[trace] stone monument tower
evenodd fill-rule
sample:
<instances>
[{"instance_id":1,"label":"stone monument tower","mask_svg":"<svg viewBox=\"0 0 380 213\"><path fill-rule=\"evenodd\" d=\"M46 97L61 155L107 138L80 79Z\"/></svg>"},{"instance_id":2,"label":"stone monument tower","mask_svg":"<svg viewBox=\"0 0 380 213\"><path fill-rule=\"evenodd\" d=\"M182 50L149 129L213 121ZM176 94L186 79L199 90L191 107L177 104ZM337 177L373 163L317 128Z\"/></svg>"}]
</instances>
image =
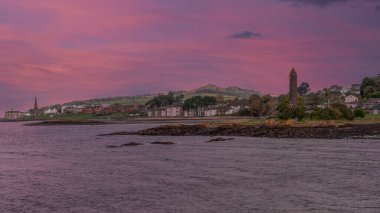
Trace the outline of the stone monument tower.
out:
<instances>
[{"instance_id":1,"label":"stone monument tower","mask_svg":"<svg viewBox=\"0 0 380 213\"><path fill-rule=\"evenodd\" d=\"M293 67L290 73L290 86L289 93L291 104L293 107L297 106L297 74L294 68Z\"/></svg>"}]
</instances>

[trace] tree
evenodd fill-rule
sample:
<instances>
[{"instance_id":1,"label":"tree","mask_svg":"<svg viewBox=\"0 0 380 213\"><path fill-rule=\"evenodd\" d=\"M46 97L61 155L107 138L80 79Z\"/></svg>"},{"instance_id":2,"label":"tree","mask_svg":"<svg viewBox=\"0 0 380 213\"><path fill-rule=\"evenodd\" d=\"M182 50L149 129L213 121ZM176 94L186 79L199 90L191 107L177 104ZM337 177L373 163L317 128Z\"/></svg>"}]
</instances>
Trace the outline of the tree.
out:
<instances>
[{"instance_id":1,"label":"tree","mask_svg":"<svg viewBox=\"0 0 380 213\"><path fill-rule=\"evenodd\" d=\"M204 96L201 100L201 106L206 107L214 105L218 104L217 103L217 99L215 97L211 96Z\"/></svg>"},{"instance_id":2,"label":"tree","mask_svg":"<svg viewBox=\"0 0 380 213\"><path fill-rule=\"evenodd\" d=\"M305 82L302 82L298 88L297 89L298 93L302 96L307 95L310 91L311 90L310 87L309 83Z\"/></svg>"},{"instance_id":3,"label":"tree","mask_svg":"<svg viewBox=\"0 0 380 213\"><path fill-rule=\"evenodd\" d=\"M299 97L298 100L298 105L295 107L291 107L290 101L290 97L286 95L282 95L284 96L280 96L280 103L278 109L279 113L280 111L279 118L284 120L291 119L296 119L301 120L305 117L306 113L305 103L303 97Z\"/></svg>"},{"instance_id":4,"label":"tree","mask_svg":"<svg viewBox=\"0 0 380 213\"><path fill-rule=\"evenodd\" d=\"M368 98L380 98L380 92L378 91L374 92L372 94L368 95Z\"/></svg>"},{"instance_id":5,"label":"tree","mask_svg":"<svg viewBox=\"0 0 380 213\"><path fill-rule=\"evenodd\" d=\"M191 98L185 100L183 104L183 109L185 110L196 109L199 107L206 107L214 105L216 105L217 102L215 97L209 96L203 96L205 97L199 96L195 96Z\"/></svg>"},{"instance_id":6,"label":"tree","mask_svg":"<svg viewBox=\"0 0 380 213\"><path fill-rule=\"evenodd\" d=\"M305 97L306 101L305 101L307 106L309 106L309 108L315 109L319 106L318 105L322 104L322 96L321 98L320 93L310 93Z\"/></svg>"},{"instance_id":7,"label":"tree","mask_svg":"<svg viewBox=\"0 0 380 213\"><path fill-rule=\"evenodd\" d=\"M255 94L251 96L248 101L249 106L251 113L252 116L256 117L260 116L261 108L261 99L259 95Z\"/></svg>"},{"instance_id":8,"label":"tree","mask_svg":"<svg viewBox=\"0 0 380 213\"><path fill-rule=\"evenodd\" d=\"M261 98L261 110L260 114L263 116L265 116L272 115L276 110L276 102L273 97L270 96L270 95L266 95L262 97Z\"/></svg>"},{"instance_id":9,"label":"tree","mask_svg":"<svg viewBox=\"0 0 380 213\"><path fill-rule=\"evenodd\" d=\"M280 103L278 107L278 111L281 113L285 111L289 108L290 104L290 97L287 95L282 95L279 97L279 101Z\"/></svg>"},{"instance_id":10,"label":"tree","mask_svg":"<svg viewBox=\"0 0 380 213\"><path fill-rule=\"evenodd\" d=\"M305 101L303 97L298 97L298 104L296 108L295 107L295 112L294 114L295 118L300 119L298 120L302 120L305 117L306 113Z\"/></svg>"},{"instance_id":11,"label":"tree","mask_svg":"<svg viewBox=\"0 0 380 213\"><path fill-rule=\"evenodd\" d=\"M376 85L375 81L371 78L367 77L365 77L362 82L360 89L360 92L362 97L365 98L372 93L375 92Z\"/></svg>"},{"instance_id":12,"label":"tree","mask_svg":"<svg viewBox=\"0 0 380 213\"><path fill-rule=\"evenodd\" d=\"M175 101L174 94L171 92L170 92L166 95L160 95L155 97L146 103L146 107L147 105L149 109L150 108L165 106L172 105Z\"/></svg>"},{"instance_id":13,"label":"tree","mask_svg":"<svg viewBox=\"0 0 380 213\"><path fill-rule=\"evenodd\" d=\"M219 103L223 103L225 100L225 99L224 95L218 94L216 97L217 102Z\"/></svg>"},{"instance_id":14,"label":"tree","mask_svg":"<svg viewBox=\"0 0 380 213\"><path fill-rule=\"evenodd\" d=\"M175 97L175 102L180 103L182 103L185 96L183 95L185 94L181 94Z\"/></svg>"}]
</instances>

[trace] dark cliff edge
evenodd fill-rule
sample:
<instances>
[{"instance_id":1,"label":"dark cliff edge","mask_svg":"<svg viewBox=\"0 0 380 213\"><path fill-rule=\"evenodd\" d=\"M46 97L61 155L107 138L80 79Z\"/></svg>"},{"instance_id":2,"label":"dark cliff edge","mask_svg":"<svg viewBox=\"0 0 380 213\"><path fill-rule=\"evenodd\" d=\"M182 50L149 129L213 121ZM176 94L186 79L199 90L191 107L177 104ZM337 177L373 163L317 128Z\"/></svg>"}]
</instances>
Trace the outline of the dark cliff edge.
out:
<instances>
[{"instance_id":1,"label":"dark cliff edge","mask_svg":"<svg viewBox=\"0 0 380 213\"><path fill-rule=\"evenodd\" d=\"M168 125L132 132L118 132L100 135L101 136L126 135L158 136L233 136L256 137L281 138L329 139L343 139L347 138L356 139L364 138L369 139L380 139L380 123L378 124L352 124L337 126L299 126L295 127L289 126L277 126L255 125L213 125Z\"/></svg>"}]
</instances>

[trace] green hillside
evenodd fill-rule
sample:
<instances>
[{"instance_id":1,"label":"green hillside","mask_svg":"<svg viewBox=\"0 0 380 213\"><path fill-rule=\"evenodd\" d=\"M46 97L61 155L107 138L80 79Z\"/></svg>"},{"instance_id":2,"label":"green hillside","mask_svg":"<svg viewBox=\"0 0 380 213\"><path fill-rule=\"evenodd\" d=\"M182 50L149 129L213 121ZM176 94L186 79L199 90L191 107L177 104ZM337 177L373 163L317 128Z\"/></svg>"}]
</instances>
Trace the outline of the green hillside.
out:
<instances>
[{"instance_id":1,"label":"green hillside","mask_svg":"<svg viewBox=\"0 0 380 213\"><path fill-rule=\"evenodd\" d=\"M256 94L261 94L258 92L253 90L238 88L240 87L230 87L224 88L214 85L211 84L192 90L188 92L183 93L185 96L185 98L189 98L197 95L204 96L206 95L211 96L223 95L226 99L231 99L240 98L238 99L249 98L251 95Z\"/></svg>"},{"instance_id":2,"label":"green hillside","mask_svg":"<svg viewBox=\"0 0 380 213\"><path fill-rule=\"evenodd\" d=\"M66 105L81 105L83 104L88 105L107 104L126 104L130 105L135 104L144 104L154 97L154 95L143 95L139 96L128 96L118 97L102 98L92 99L80 101L74 101L67 103L63 104Z\"/></svg>"},{"instance_id":3,"label":"green hillside","mask_svg":"<svg viewBox=\"0 0 380 213\"><path fill-rule=\"evenodd\" d=\"M224 88L214 85L210 84L190 91L180 91L172 92L176 95L184 95L185 99L190 98L194 96L214 96L223 95L227 99L231 99L240 98L238 99L249 98L253 94L261 94L258 92L253 90L238 88L240 87L230 87ZM138 96L128 96L120 97L100 98L87 100L68 102L63 105L80 105L84 104L89 105L104 104L136 104L134 103L140 104L144 104L151 100L155 95L142 95Z\"/></svg>"}]
</instances>

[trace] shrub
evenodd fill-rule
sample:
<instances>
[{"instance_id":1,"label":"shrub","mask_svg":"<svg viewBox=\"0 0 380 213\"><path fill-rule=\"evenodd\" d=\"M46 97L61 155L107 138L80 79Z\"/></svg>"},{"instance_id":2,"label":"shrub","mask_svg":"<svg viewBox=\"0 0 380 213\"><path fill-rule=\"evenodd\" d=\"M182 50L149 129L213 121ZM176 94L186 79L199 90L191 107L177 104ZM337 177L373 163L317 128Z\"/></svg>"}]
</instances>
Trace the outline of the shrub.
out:
<instances>
[{"instance_id":1,"label":"shrub","mask_svg":"<svg viewBox=\"0 0 380 213\"><path fill-rule=\"evenodd\" d=\"M324 109L318 108L311 114L311 118L313 119L322 120L336 120L340 118L340 112L338 110L331 108L322 108Z\"/></svg>"},{"instance_id":2,"label":"shrub","mask_svg":"<svg viewBox=\"0 0 380 213\"><path fill-rule=\"evenodd\" d=\"M289 119L285 121L285 126L294 126L296 123L297 122L293 119Z\"/></svg>"},{"instance_id":3,"label":"shrub","mask_svg":"<svg viewBox=\"0 0 380 213\"><path fill-rule=\"evenodd\" d=\"M344 105L341 105L337 107L337 108L342 115L343 118L349 120L353 120L355 118L354 114L351 109L350 109Z\"/></svg>"},{"instance_id":4,"label":"shrub","mask_svg":"<svg viewBox=\"0 0 380 213\"><path fill-rule=\"evenodd\" d=\"M365 113L363 109L355 109L354 112L355 117L359 117L364 118L365 117Z\"/></svg>"},{"instance_id":5,"label":"shrub","mask_svg":"<svg viewBox=\"0 0 380 213\"><path fill-rule=\"evenodd\" d=\"M311 119L328 120L334 120L343 119L352 120L356 117L355 116L351 109L350 109L344 105L340 104L336 104L329 108L319 109L321 108L316 109L311 115Z\"/></svg>"},{"instance_id":6,"label":"shrub","mask_svg":"<svg viewBox=\"0 0 380 213\"><path fill-rule=\"evenodd\" d=\"M251 116L252 114L250 110L246 108L242 108L244 109L240 109L237 114L239 116Z\"/></svg>"},{"instance_id":7,"label":"shrub","mask_svg":"<svg viewBox=\"0 0 380 213\"><path fill-rule=\"evenodd\" d=\"M271 127L277 126L278 125L277 122L273 119L268 119L270 120L265 120L264 122L264 126Z\"/></svg>"},{"instance_id":8,"label":"shrub","mask_svg":"<svg viewBox=\"0 0 380 213\"><path fill-rule=\"evenodd\" d=\"M298 105L295 107L289 106L291 105L290 102L289 96L284 96L280 98L280 104L278 108L279 113L280 111L279 118L282 120L294 119L301 120L306 116L306 110L304 100L302 97L298 98Z\"/></svg>"}]
</instances>

